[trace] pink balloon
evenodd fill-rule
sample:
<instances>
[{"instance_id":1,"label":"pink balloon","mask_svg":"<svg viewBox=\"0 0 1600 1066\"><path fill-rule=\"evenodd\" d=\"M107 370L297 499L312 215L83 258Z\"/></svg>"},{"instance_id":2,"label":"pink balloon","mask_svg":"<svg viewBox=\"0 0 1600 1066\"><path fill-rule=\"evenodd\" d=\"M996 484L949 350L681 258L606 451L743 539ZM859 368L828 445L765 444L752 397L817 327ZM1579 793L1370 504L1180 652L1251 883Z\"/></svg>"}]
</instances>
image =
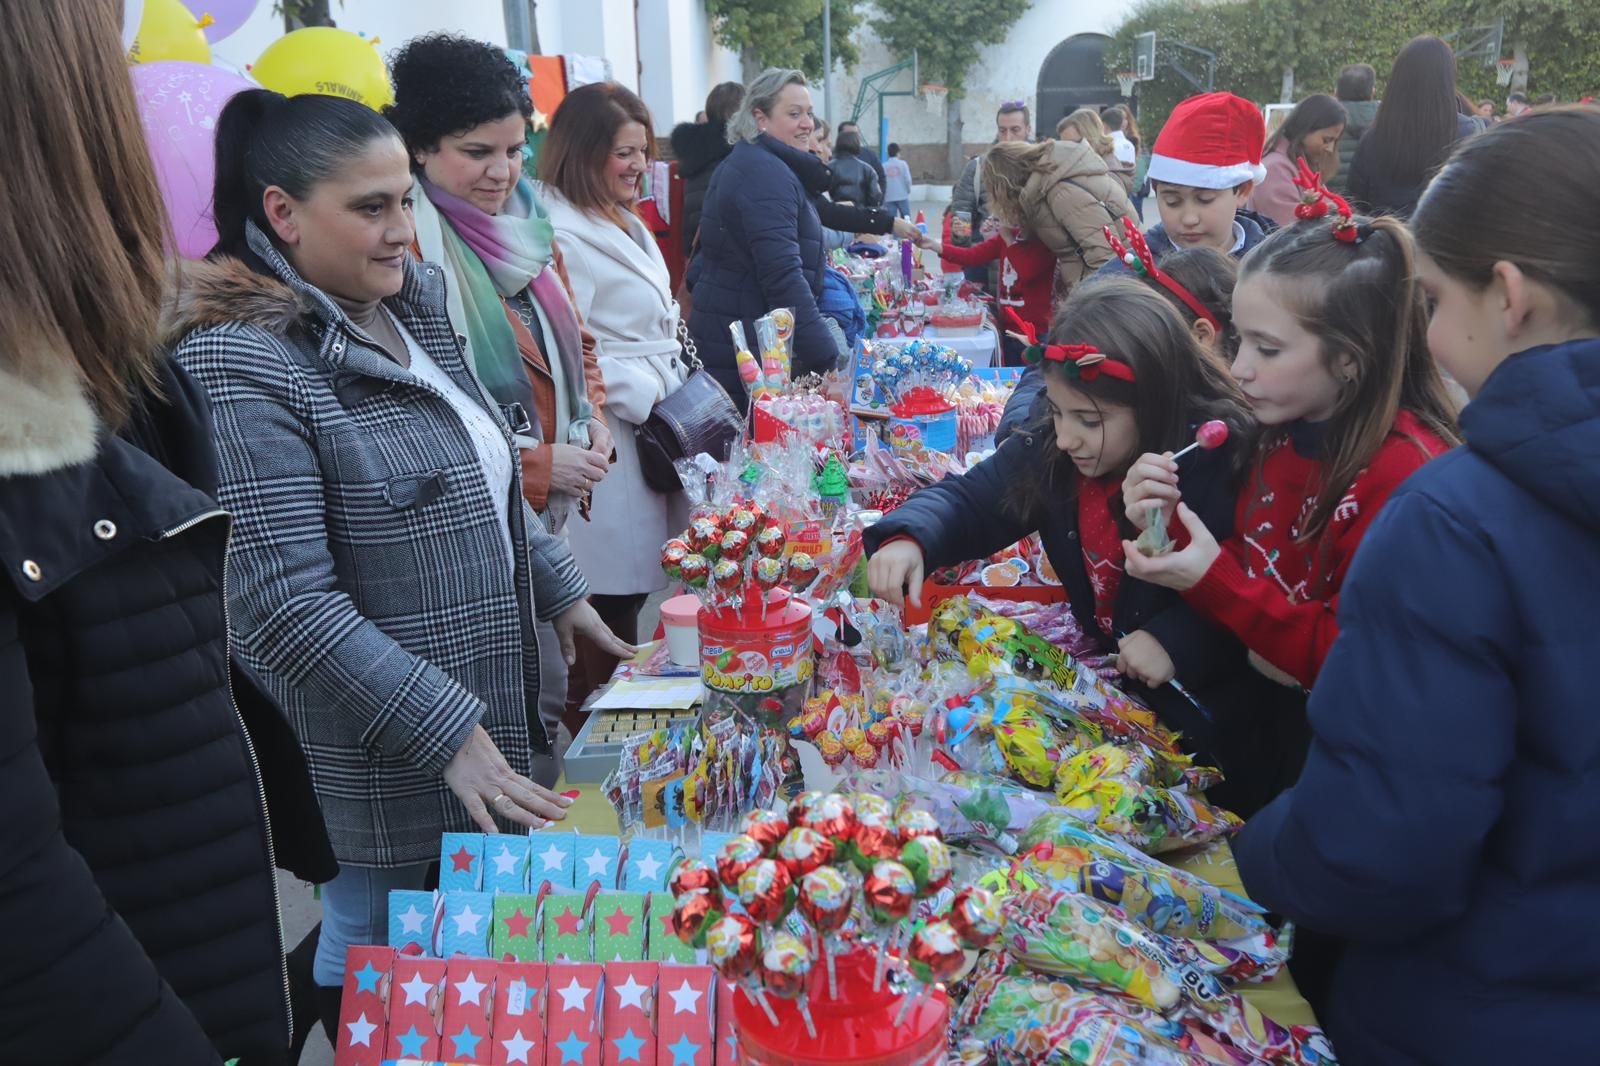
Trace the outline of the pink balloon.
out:
<instances>
[{"instance_id":1,"label":"pink balloon","mask_svg":"<svg viewBox=\"0 0 1600 1066\"><path fill-rule=\"evenodd\" d=\"M209 14L215 21L203 29L208 43L213 44L231 35L244 25L258 4L260 0L180 0L198 19Z\"/></svg>"},{"instance_id":2,"label":"pink balloon","mask_svg":"<svg viewBox=\"0 0 1600 1066\"><path fill-rule=\"evenodd\" d=\"M140 111L140 118L170 217L175 249L186 258L204 256L216 242L217 235L210 208L213 196L215 127L225 103L239 90L257 87L248 79L216 67L184 61L163 61L129 68Z\"/></svg>"}]
</instances>

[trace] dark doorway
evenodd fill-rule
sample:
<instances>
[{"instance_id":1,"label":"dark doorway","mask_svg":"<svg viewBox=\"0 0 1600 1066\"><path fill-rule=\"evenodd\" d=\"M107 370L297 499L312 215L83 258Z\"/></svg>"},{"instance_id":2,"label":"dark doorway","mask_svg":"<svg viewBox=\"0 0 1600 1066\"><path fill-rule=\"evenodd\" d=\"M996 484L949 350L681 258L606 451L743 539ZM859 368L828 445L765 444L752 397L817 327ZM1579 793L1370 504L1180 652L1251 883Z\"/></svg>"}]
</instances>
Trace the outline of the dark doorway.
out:
<instances>
[{"instance_id":1,"label":"dark doorway","mask_svg":"<svg viewBox=\"0 0 1600 1066\"><path fill-rule=\"evenodd\" d=\"M1046 57L1038 75L1036 99L1038 112L1035 124L1037 135L1042 138L1053 136L1056 123L1076 109L1087 106L1099 108L1120 102L1122 98L1114 81L1108 82L1103 58L1112 38L1101 34L1077 34L1061 42Z\"/></svg>"}]
</instances>

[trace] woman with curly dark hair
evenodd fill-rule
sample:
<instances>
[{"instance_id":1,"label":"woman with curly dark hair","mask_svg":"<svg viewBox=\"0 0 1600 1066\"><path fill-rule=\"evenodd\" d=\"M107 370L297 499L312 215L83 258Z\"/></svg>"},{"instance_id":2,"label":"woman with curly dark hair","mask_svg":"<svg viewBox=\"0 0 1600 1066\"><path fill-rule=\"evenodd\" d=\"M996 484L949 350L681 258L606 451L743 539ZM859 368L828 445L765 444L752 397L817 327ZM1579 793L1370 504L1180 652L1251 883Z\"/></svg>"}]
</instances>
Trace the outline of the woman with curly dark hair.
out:
<instances>
[{"instance_id":1,"label":"woman with curly dark hair","mask_svg":"<svg viewBox=\"0 0 1600 1066\"><path fill-rule=\"evenodd\" d=\"M404 139L419 186L415 199L416 253L447 270L448 314L465 339L469 365L495 400L508 411L520 445L524 494L552 533L561 535L574 510L586 518L592 493L614 460L613 438L601 415L607 397L591 333L580 319L549 214L520 170L532 106L525 83L507 57L491 45L447 34L432 34L410 40L390 60L396 100L384 112ZM548 734L554 738L566 700L568 666L555 634L545 627L540 635L542 678L539 713ZM553 785L558 767L550 764L534 777ZM623 647L612 638L606 648L621 655Z\"/></svg>"}]
</instances>

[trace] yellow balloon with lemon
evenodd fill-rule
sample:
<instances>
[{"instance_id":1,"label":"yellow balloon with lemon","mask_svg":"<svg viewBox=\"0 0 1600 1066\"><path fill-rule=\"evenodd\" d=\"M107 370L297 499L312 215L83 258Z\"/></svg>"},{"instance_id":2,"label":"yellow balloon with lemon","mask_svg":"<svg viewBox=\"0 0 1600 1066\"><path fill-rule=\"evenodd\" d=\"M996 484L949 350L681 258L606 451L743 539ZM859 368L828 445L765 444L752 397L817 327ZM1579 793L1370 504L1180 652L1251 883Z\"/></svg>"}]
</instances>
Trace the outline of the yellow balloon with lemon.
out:
<instances>
[{"instance_id":1,"label":"yellow balloon with lemon","mask_svg":"<svg viewBox=\"0 0 1600 1066\"><path fill-rule=\"evenodd\" d=\"M250 73L261 86L289 96L308 94L336 95L357 101L377 110L393 102L393 94L386 66L377 49L378 37L369 39L349 31L326 27L307 27L288 34L271 44L251 68Z\"/></svg>"},{"instance_id":2,"label":"yellow balloon with lemon","mask_svg":"<svg viewBox=\"0 0 1600 1066\"><path fill-rule=\"evenodd\" d=\"M213 21L209 15L196 16L178 0L146 0L137 35L127 55L128 60L132 65L173 60L210 64L211 55L204 29Z\"/></svg>"}]
</instances>

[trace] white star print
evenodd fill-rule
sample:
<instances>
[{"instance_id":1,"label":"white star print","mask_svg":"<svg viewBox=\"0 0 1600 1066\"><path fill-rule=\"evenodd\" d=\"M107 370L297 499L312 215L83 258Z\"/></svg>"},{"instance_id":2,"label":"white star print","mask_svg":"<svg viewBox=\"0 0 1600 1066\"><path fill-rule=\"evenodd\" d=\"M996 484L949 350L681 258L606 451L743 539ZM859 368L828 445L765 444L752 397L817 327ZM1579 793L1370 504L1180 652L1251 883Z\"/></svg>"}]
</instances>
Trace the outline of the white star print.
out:
<instances>
[{"instance_id":1,"label":"white star print","mask_svg":"<svg viewBox=\"0 0 1600 1066\"><path fill-rule=\"evenodd\" d=\"M528 1053L534 1046L534 1042L523 1037L519 1028L511 1038L501 1042L506 1050L506 1063L529 1063Z\"/></svg>"},{"instance_id":2,"label":"white star print","mask_svg":"<svg viewBox=\"0 0 1600 1066\"><path fill-rule=\"evenodd\" d=\"M481 1005L480 996L486 984L476 979L474 973L469 971L466 979L457 983L456 987L459 994L459 1005L463 1006L469 1003L476 1005Z\"/></svg>"},{"instance_id":3,"label":"white star print","mask_svg":"<svg viewBox=\"0 0 1600 1066\"><path fill-rule=\"evenodd\" d=\"M414 934L421 935L423 931L423 925L427 916L418 910L412 903L405 912L397 916L401 924L402 932L406 934Z\"/></svg>"},{"instance_id":4,"label":"white star print","mask_svg":"<svg viewBox=\"0 0 1600 1066\"><path fill-rule=\"evenodd\" d=\"M350 1030L350 1046L362 1046L371 1047L370 1037L377 1027L376 1025L367 1021L364 1011L355 1022L346 1023L346 1027Z\"/></svg>"},{"instance_id":5,"label":"white star print","mask_svg":"<svg viewBox=\"0 0 1600 1066\"><path fill-rule=\"evenodd\" d=\"M405 1005L418 1005L427 1006L427 995L433 986L422 978L420 972L413 974L412 979L400 986L405 992Z\"/></svg>"},{"instance_id":6,"label":"white star print","mask_svg":"<svg viewBox=\"0 0 1600 1066\"><path fill-rule=\"evenodd\" d=\"M479 930L479 923L484 917L476 914L471 908L469 903L453 918L457 924L457 931L459 935L476 935Z\"/></svg>"},{"instance_id":7,"label":"white star print","mask_svg":"<svg viewBox=\"0 0 1600 1066\"><path fill-rule=\"evenodd\" d=\"M563 1001L562 1010L584 1010L586 998L590 990L582 986L574 976L567 988L557 989Z\"/></svg>"},{"instance_id":8,"label":"white star print","mask_svg":"<svg viewBox=\"0 0 1600 1066\"><path fill-rule=\"evenodd\" d=\"M566 855L553 841L548 848L540 856L543 863L544 872L559 871L562 867Z\"/></svg>"},{"instance_id":9,"label":"white star print","mask_svg":"<svg viewBox=\"0 0 1600 1066\"><path fill-rule=\"evenodd\" d=\"M659 879L662 863L653 855L647 854L642 858L635 861L636 870L641 878L651 881Z\"/></svg>"},{"instance_id":10,"label":"white star print","mask_svg":"<svg viewBox=\"0 0 1600 1066\"><path fill-rule=\"evenodd\" d=\"M608 857L597 847L584 859L589 876L602 876L607 872Z\"/></svg>"},{"instance_id":11,"label":"white star print","mask_svg":"<svg viewBox=\"0 0 1600 1066\"><path fill-rule=\"evenodd\" d=\"M668 991L674 1003L673 1015L686 1012L694 1015L697 1011L698 1000L703 993L698 990L692 989L686 978L678 989Z\"/></svg>"},{"instance_id":12,"label":"white star print","mask_svg":"<svg viewBox=\"0 0 1600 1066\"><path fill-rule=\"evenodd\" d=\"M517 857L510 852L508 845L502 844L500 853L493 858L497 875L511 876L516 873Z\"/></svg>"},{"instance_id":13,"label":"white star print","mask_svg":"<svg viewBox=\"0 0 1600 1066\"><path fill-rule=\"evenodd\" d=\"M640 985L630 973L626 982L615 986L613 990L617 993L619 1000L619 1008L633 1007L643 1010L642 996L649 990L648 986Z\"/></svg>"}]
</instances>

